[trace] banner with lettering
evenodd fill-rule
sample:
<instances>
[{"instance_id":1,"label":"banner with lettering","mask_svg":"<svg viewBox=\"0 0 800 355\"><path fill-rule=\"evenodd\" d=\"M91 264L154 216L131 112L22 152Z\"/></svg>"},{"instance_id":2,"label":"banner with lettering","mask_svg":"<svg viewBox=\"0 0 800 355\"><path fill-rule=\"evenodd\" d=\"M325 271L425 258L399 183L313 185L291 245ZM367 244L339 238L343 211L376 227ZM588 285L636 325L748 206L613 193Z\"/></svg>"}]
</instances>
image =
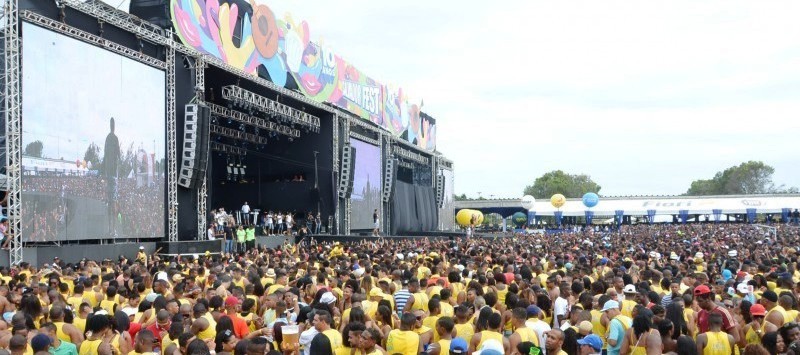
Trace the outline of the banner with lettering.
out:
<instances>
[{"instance_id":1,"label":"banner with lettering","mask_svg":"<svg viewBox=\"0 0 800 355\"><path fill-rule=\"evenodd\" d=\"M401 88L381 83L366 75L336 54L332 49L322 43L312 42L309 24L305 21L297 21L289 13L279 18L270 6L253 0L249 3L241 0L171 0L170 6L173 25L178 36L184 44L253 75L258 75L259 68L263 68L272 82L283 87L296 88L305 95L317 101L331 103L377 124L418 147L434 151L436 143L436 123L420 115L420 105L411 102L405 92Z\"/></svg>"}]
</instances>

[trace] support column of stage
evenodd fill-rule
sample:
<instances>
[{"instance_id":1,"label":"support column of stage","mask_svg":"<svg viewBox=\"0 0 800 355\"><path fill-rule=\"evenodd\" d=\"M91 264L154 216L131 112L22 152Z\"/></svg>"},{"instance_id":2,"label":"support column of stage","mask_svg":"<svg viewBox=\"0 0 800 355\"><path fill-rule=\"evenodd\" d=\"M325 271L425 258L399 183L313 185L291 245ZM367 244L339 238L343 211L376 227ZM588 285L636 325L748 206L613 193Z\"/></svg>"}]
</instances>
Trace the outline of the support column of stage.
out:
<instances>
[{"instance_id":1,"label":"support column of stage","mask_svg":"<svg viewBox=\"0 0 800 355\"><path fill-rule=\"evenodd\" d=\"M384 208L384 229L387 236L391 234L391 215L392 211L391 200L391 192L394 176L393 177L394 169L394 163L392 153L392 141L390 136L386 135L387 136L382 135L382 145L385 144L384 154L382 155L384 171L383 176L384 185L382 191L382 205Z\"/></svg>"},{"instance_id":2,"label":"support column of stage","mask_svg":"<svg viewBox=\"0 0 800 355\"><path fill-rule=\"evenodd\" d=\"M332 130L332 151L334 152L332 155L332 175L339 171L340 164L339 159L339 148L340 144L339 129L339 117L338 113L334 113L332 119L333 119ZM339 227L340 206L338 202L334 204L333 218L328 218L328 226L327 233L333 235L338 233ZM338 186L334 179L332 187L334 191L334 201L338 201L338 193L336 190Z\"/></svg>"},{"instance_id":3,"label":"support column of stage","mask_svg":"<svg viewBox=\"0 0 800 355\"><path fill-rule=\"evenodd\" d=\"M207 240L207 235L206 231L207 227L207 186L209 169L208 164L208 159L200 164L206 164L206 168L203 169L204 173L197 192L197 240ZM195 102L199 104L205 104L205 72L206 64L201 56L195 59L195 65L194 88L196 93ZM200 149L204 149L208 152L210 148L207 144L205 147L197 147ZM209 144L209 140L204 140Z\"/></svg>"},{"instance_id":4,"label":"support column of stage","mask_svg":"<svg viewBox=\"0 0 800 355\"><path fill-rule=\"evenodd\" d=\"M23 259L21 235L21 220L20 216L21 194L21 144L21 96L20 73L20 49L18 0L6 0L5 27L4 37L5 43L4 55L5 63L5 99L4 106L6 121L6 158L7 180L7 217L9 221L9 228L6 234L11 239L9 260L12 265L19 263Z\"/></svg>"},{"instance_id":5,"label":"support column of stage","mask_svg":"<svg viewBox=\"0 0 800 355\"><path fill-rule=\"evenodd\" d=\"M342 206L344 206L343 213L343 220L342 227L338 229L340 230L340 234L349 235L350 233L350 225L351 203L349 196L345 195L342 199ZM349 144L350 130L350 120L349 116L339 116L343 119L339 122L342 124L342 132L343 146ZM340 167L340 174L339 178L341 183L342 176L341 175L341 164ZM343 164L345 162L340 162Z\"/></svg>"},{"instance_id":6,"label":"support column of stage","mask_svg":"<svg viewBox=\"0 0 800 355\"><path fill-rule=\"evenodd\" d=\"M178 241L178 212L177 189L177 138L176 105L175 58L175 43L171 42L166 48L167 82L167 185L168 197L167 201L168 209L168 241L173 242ZM169 38L173 38L169 30Z\"/></svg>"}]
</instances>

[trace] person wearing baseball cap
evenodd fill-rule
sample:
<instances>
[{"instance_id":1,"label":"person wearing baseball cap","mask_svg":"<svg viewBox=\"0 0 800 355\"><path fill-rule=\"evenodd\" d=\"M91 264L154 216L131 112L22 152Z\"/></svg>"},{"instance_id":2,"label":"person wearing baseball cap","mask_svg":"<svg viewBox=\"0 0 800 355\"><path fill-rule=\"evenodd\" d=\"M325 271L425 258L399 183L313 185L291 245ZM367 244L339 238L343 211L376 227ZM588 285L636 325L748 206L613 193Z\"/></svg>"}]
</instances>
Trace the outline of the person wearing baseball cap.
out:
<instances>
[{"instance_id":1,"label":"person wearing baseball cap","mask_svg":"<svg viewBox=\"0 0 800 355\"><path fill-rule=\"evenodd\" d=\"M698 333L701 334L710 331L710 324L709 319L712 314L719 314L722 320L721 330L729 334L734 338L734 342L738 342L739 336L739 329L731 313L725 308L718 305L714 302L714 295L710 288L705 283L695 287L693 291L696 300L700 310L697 314L697 319Z\"/></svg>"},{"instance_id":2,"label":"person wearing baseball cap","mask_svg":"<svg viewBox=\"0 0 800 355\"><path fill-rule=\"evenodd\" d=\"M760 304L755 304L750 307L750 312L752 317L752 321L744 326L745 339L747 344L761 344L761 339L767 332L774 332L778 330L778 327L771 323L765 320L767 312L764 306Z\"/></svg>"},{"instance_id":3,"label":"person wearing baseball cap","mask_svg":"<svg viewBox=\"0 0 800 355\"><path fill-rule=\"evenodd\" d=\"M581 339L578 339L577 342L580 350L579 354L583 355L598 354L602 351L603 342L599 335L591 334Z\"/></svg>"},{"instance_id":4,"label":"person wearing baseball cap","mask_svg":"<svg viewBox=\"0 0 800 355\"><path fill-rule=\"evenodd\" d=\"M779 327L783 325L787 321L788 317L786 309L778 304L779 299L777 293L771 290L766 290L762 295L760 302L764 307L767 311L766 318L767 321ZM793 321L790 318L788 321Z\"/></svg>"},{"instance_id":5,"label":"person wearing baseball cap","mask_svg":"<svg viewBox=\"0 0 800 355\"><path fill-rule=\"evenodd\" d=\"M631 327L632 323L631 317L621 314L619 307L619 302L612 300L608 300L603 306L601 310L606 315L609 320L608 327L607 344L608 342L607 353L610 355L618 355L627 329Z\"/></svg>"},{"instance_id":6,"label":"person wearing baseball cap","mask_svg":"<svg viewBox=\"0 0 800 355\"><path fill-rule=\"evenodd\" d=\"M231 320L233 324L234 328L234 333L238 339L244 339L244 337L250 333L250 331L246 321L238 315L238 309L240 304L240 300L234 296L231 295L226 298L224 302L225 306L226 314Z\"/></svg>"}]
</instances>

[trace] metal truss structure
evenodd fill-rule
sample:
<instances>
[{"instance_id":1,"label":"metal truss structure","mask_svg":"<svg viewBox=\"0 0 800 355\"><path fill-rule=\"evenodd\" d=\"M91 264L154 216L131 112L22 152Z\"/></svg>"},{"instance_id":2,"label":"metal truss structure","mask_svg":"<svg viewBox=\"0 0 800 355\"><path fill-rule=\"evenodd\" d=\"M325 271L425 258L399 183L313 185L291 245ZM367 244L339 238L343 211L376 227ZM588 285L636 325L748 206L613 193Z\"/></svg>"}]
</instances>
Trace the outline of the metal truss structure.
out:
<instances>
[{"instance_id":1,"label":"metal truss structure","mask_svg":"<svg viewBox=\"0 0 800 355\"><path fill-rule=\"evenodd\" d=\"M206 210L207 212L208 166L208 160L200 163L206 165L200 186L197 192L197 240L206 240L207 238L206 228L207 220ZM195 74L194 81L196 93L195 101L201 103L205 103L205 97L204 93L205 87L205 71L206 65L202 58L195 58L194 71ZM200 148L203 149L210 150L210 145Z\"/></svg>"},{"instance_id":2,"label":"metal truss structure","mask_svg":"<svg viewBox=\"0 0 800 355\"><path fill-rule=\"evenodd\" d=\"M339 205L344 206L342 220L342 225L339 229L339 234L349 234L351 225L350 217L351 211L351 202L350 198L344 198ZM349 145L350 129L350 116L345 114L341 115L336 114L336 118L338 119L336 125L341 127L342 133L342 137L348 141L340 142L344 145ZM334 154L338 156L340 151L338 149ZM337 181L337 187L340 182L341 181ZM338 178L341 180L341 173Z\"/></svg>"},{"instance_id":3,"label":"metal truss structure","mask_svg":"<svg viewBox=\"0 0 800 355\"><path fill-rule=\"evenodd\" d=\"M278 133L293 138L300 138L300 130L284 125L269 121L259 117L249 115L240 111L232 110L222 106L211 103L205 103L210 108L211 114L220 118L229 118L234 121L252 126L256 128Z\"/></svg>"},{"instance_id":4,"label":"metal truss structure","mask_svg":"<svg viewBox=\"0 0 800 355\"><path fill-rule=\"evenodd\" d=\"M263 112L279 115L293 123L307 127L318 133L320 125L320 118L315 116L262 96L234 85L222 86L222 97L227 100L242 104L246 106L250 106Z\"/></svg>"},{"instance_id":5,"label":"metal truss structure","mask_svg":"<svg viewBox=\"0 0 800 355\"><path fill-rule=\"evenodd\" d=\"M350 131L350 137L352 137L362 141L370 143L374 145L381 146L380 141L363 135L353 131Z\"/></svg>"},{"instance_id":6,"label":"metal truss structure","mask_svg":"<svg viewBox=\"0 0 800 355\"><path fill-rule=\"evenodd\" d=\"M18 0L6 0L4 12L5 19L4 36L4 52L5 66L4 70L5 88L5 100L4 104L6 144L6 168L8 189L7 194L7 217L9 221L9 228L5 234L11 239L9 259L12 265L20 263L23 259L23 254L21 236L21 192L22 188L21 149L22 144L21 135L21 82L19 22Z\"/></svg>"},{"instance_id":7,"label":"metal truss structure","mask_svg":"<svg viewBox=\"0 0 800 355\"><path fill-rule=\"evenodd\" d=\"M76 28L66 24L31 11L22 11L18 17L32 23L60 33L68 36L106 49L123 56L137 61L163 70L167 68L167 64L163 61L104 38Z\"/></svg>"},{"instance_id":8,"label":"metal truss structure","mask_svg":"<svg viewBox=\"0 0 800 355\"><path fill-rule=\"evenodd\" d=\"M382 157L384 164L382 167L391 159L393 158L392 153L392 143L393 141L389 135L383 135L382 137L385 144L385 148L382 143ZM391 232L391 213L386 213L384 216L384 223L386 234L388 236ZM384 198L381 198L382 204L385 211L391 211L392 198L390 198L384 202ZM381 189L382 194L385 189Z\"/></svg>"},{"instance_id":9,"label":"metal truss structure","mask_svg":"<svg viewBox=\"0 0 800 355\"><path fill-rule=\"evenodd\" d=\"M170 242L178 242L178 210L177 187L177 120L175 83L176 77L175 69L176 61L175 51L173 47L166 47L167 81L167 167L167 188L168 194L167 205L168 233L167 237Z\"/></svg>"},{"instance_id":10,"label":"metal truss structure","mask_svg":"<svg viewBox=\"0 0 800 355\"><path fill-rule=\"evenodd\" d=\"M210 127L210 133L225 137L234 139L238 141L245 141L250 142L256 144L267 144L268 142L267 138L265 137L222 126L221 125L212 124Z\"/></svg>"}]
</instances>

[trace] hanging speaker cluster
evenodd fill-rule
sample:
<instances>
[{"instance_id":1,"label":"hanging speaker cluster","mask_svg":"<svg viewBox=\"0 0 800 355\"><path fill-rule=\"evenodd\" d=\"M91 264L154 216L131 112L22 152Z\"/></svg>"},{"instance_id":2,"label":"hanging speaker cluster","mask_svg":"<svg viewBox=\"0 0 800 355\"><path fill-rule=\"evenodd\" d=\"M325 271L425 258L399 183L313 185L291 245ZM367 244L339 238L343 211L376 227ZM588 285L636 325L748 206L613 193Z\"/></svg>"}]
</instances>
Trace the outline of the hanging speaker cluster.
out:
<instances>
[{"instance_id":1,"label":"hanging speaker cluster","mask_svg":"<svg viewBox=\"0 0 800 355\"><path fill-rule=\"evenodd\" d=\"M353 171L355 164L355 155L356 149L348 144L343 146L340 163L339 186L338 194L340 198L347 199L351 197L353 189Z\"/></svg>"},{"instance_id":2,"label":"hanging speaker cluster","mask_svg":"<svg viewBox=\"0 0 800 355\"><path fill-rule=\"evenodd\" d=\"M392 196L394 178L398 167L398 163L396 159L387 159L385 166L384 178L383 193L383 202L388 203Z\"/></svg>"},{"instance_id":3,"label":"hanging speaker cluster","mask_svg":"<svg viewBox=\"0 0 800 355\"><path fill-rule=\"evenodd\" d=\"M436 186L435 184L436 190L436 201L437 205L440 209L444 207L444 197L445 179L444 175L440 174L436 176Z\"/></svg>"},{"instance_id":4,"label":"hanging speaker cluster","mask_svg":"<svg viewBox=\"0 0 800 355\"><path fill-rule=\"evenodd\" d=\"M192 189L196 187L198 182L205 176L208 157L209 143L209 133L210 111L207 106L195 104L187 104L185 109L183 145L181 160L181 164L178 177L178 185L182 187Z\"/></svg>"}]
</instances>

